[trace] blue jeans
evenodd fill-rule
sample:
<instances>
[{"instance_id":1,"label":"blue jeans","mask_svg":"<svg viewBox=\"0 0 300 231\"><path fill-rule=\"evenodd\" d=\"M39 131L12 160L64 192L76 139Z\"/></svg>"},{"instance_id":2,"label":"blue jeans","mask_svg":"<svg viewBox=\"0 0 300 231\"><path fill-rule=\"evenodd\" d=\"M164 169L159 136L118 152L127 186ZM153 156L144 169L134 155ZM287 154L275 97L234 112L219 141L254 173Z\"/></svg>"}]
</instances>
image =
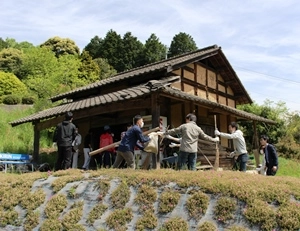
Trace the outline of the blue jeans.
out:
<instances>
[{"instance_id":1,"label":"blue jeans","mask_svg":"<svg viewBox=\"0 0 300 231\"><path fill-rule=\"evenodd\" d=\"M181 171L187 163L188 166L188 169L191 170L195 171L196 169L196 165L197 153L190 153L181 151L179 152L178 161L178 167Z\"/></svg>"},{"instance_id":2,"label":"blue jeans","mask_svg":"<svg viewBox=\"0 0 300 231\"><path fill-rule=\"evenodd\" d=\"M248 159L248 154L246 153L242 154L240 154L237 159L237 161L239 164L239 171L241 171L245 172L246 170L246 166Z\"/></svg>"}]
</instances>

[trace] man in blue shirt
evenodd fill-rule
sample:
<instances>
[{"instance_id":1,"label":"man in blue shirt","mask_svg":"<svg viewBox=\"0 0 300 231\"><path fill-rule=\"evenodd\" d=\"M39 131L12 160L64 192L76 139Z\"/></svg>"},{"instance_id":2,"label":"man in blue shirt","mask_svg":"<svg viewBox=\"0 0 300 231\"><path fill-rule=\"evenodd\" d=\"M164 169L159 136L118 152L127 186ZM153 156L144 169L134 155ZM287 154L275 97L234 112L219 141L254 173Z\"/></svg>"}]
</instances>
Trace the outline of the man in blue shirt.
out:
<instances>
[{"instance_id":1,"label":"man in blue shirt","mask_svg":"<svg viewBox=\"0 0 300 231\"><path fill-rule=\"evenodd\" d=\"M151 139L147 136L143 136L141 128L143 128L144 124L143 119L140 115L136 115L134 118L134 126L127 130L124 137L122 139L117 151L117 156L113 166L113 168L118 168L124 159L125 159L128 168L132 168L133 169L135 168L134 155L134 148L139 140L142 143L146 143Z\"/></svg>"}]
</instances>

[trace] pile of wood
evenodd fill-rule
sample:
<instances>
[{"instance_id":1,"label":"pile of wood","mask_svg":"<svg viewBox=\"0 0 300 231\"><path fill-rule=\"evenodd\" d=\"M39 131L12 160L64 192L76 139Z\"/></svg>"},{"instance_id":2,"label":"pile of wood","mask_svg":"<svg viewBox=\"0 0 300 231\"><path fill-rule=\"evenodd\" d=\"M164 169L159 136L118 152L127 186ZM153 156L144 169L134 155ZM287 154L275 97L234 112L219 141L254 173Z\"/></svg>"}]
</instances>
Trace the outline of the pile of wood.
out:
<instances>
[{"instance_id":1,"label":"pile of wood","mask_svg":"<svg viewBox=\"0 0 300 231\"><path fill-rule=\"evenodd\" d=\"M210 164L214 165L216 157L216 144L213 142L211 142L199 139L198 144L198 149L197 162L201 162L201 165L210 165ZM219 167L227 169L231 169L234 163L233 158L228 158L227 155L231 152L227 152L226 147L224 147L219 144L218 149L219 147Z\"/></svg>"}]
</instances>

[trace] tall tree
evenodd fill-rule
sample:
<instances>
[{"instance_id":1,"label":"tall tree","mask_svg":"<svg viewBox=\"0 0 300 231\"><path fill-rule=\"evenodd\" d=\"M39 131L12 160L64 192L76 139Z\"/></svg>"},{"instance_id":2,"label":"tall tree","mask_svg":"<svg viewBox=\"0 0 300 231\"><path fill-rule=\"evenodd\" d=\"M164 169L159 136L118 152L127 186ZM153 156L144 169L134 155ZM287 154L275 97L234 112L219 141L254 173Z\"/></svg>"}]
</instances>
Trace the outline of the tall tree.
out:
<instances>
[{"instance_id":1,"label":"tall tree","mask_svg":"<svg viewBox=\"0 0 300 231\"><path fill-rule=\"evenodd\" d=\"M87 83L91 83L96 81L100 79L100 68L95 61L94 62L92 58L89 54L89 52L84 50L81 55L80 57L81 59L81 65L79 69L79 78L83 80Z\"/></svg>"},{"instance_id":2,"label":"tall tree","mask_svg":"<svg viewBox=\"0 0 300 231\"><path fill-rule=\"evenodd\" d=\"M108 78L118 73L117 72L117 71L107 62L108 61L102 58L97 58L93 60L98 66L100 70L100 76L99 74L100 80Z\"/></svg>"},{"instance_id":3,"label":"tall tree","mask_svg":"<svg viewBox=\"0 0 300 231\"><path fill-rule=\"evenodd\" d=\"M100 54L99 53L99 49L101 48L103 41L103 39L102 39L97 36L95 36L95 37L91 39L91 40L86 46L84 49L85 52L86 50L93 59L98 58Z\"/></svg>"},{"instance_id":4,"label":"tall tree","mask_svg":"<svg viewBox=\"0 0 300 231\"><path fill-rule=\"evenodd\" d=\"M57 92L59 88L58 80L59 78L59 72L58 74L59 65L58 60L53 52L45 48L35 47L28 49L24 50L24 55L23 64L21 70L22 75L25 83L31 91L32 91L40 98L49 98L55 94L53 93L61 93Z\"/></svg>"},{"instance_id":5,"label":"tall tree","mask_svg":"<svg viewBox=\"0 0 300 231\"><path fill-rule=\"evenodd\" d=\"M158 37L154 34L151 34L149 38L145 41L143 60L144 58L144 64L148 64L159 61L165 59L167 50L166 46L160 42Z\"/></svg>"},{"instance_id":6,"label":"tall tree","mask_svg":"<svg viewBox=\"0 0 300 231\"><path fill-rule=\"evenodd\" d=\"M75 55L79 56L80 52L80 50L78 46L76 45L74 41L68 38L61 38L57 36L47 40L47 41L40 45L41 47L45 47L49 49L55 53L56 57L59 57L66 54Z\"/></svg>"},{"instance_id":7,"label":"tall tree","mask_svg":"<svg viewBox=\"0 0 300 231\"><path fill-rule=\"evenodd\" d=\"M23 56L23 52L17 49L13 48L6 48L1 51L0 52L0 70L5 72L9 72L14 74L21 79L20 73L20 69L22 64Z\"/></svg>"},{"instance_id":8,"label":"tall tree","mask_svg":"<svg viewBox=\"0 0 300 231\"><path fill-rule=\"evenodd\" d=\"M183 54L187 52L190 52L198 49L194 40L191 36L183 32L180 32L180 33L174 36L169 49L169 57L171 57Z\"/></svg>"},{"instance_id":9,"label":"tall tree","mask_svg":"<svg viewBox=\"0 0 300 231\"><path fill-rule=\"evenodd\" d=\"M142 64L143 44L135 37L130 33L132 32L128 32L123 36L122 43L123 43L122 50L120 53L122 53L122 61L120 64L121 71L123 71L138 67Z\"/></svg>"},{"instance_id":10,"label":"tall tree","mask_svg":"<svg viewBox=\"0 0 300 231\"><path fill-rule=\"evenodd\" d=\"M255 114L262 117L270 119L276 122L277 124L269 125L262 123L257 123L257 129L258 135L264 134L269 136L271 142L275 144L278 142L281 137L285 136L286 132L286 122L285 118L286 118L288 114L288 110L284 102L279 102L275 104L271 100L266 100L263 105L258 105L257 103L242 105L238 105L238 109ZM242 126L247 144L248 148L252 147L255 141L253 140L254 134L253 124L252 121L241 121L240 124Z\"/></svg>"},{"instance_id":11,"label":"tall tree","mask_svg":"<svg viewBox=\"0 0 300 231\"><path fill-rule=\"evenodd\" d=\"M123 48L122 46L123 44L121 36L111 29L106 35L106 36L103 40L102 46L100 48L97 57L100 57L106 59L109 63L111 65L119 72L123 71L124 70L124 66L122 62L123 54L122 52Z\"/></svg>"},{"instance_id":12,"label":"tall tree","mask_svg":"<svg viewBox=\"0 0 300 231\"><path fill-rule=\"evenodd\" d=\"M0 37L0 51L6 48L8 48L8 46L7 42Z\"/></svg>"}]
</instances>

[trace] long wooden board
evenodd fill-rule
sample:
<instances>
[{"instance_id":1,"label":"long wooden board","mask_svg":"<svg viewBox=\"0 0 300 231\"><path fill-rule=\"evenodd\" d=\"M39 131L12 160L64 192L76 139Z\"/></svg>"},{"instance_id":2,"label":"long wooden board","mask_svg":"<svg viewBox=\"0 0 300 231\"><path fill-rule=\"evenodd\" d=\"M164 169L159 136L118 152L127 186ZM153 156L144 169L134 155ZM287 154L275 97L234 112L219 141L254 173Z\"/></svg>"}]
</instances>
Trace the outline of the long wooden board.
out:
<instances>
[{"instance_id":1,"label":"long wooden board","mask_svg":"<svg viewBox=\"0 0 300 231\"><path fill-rule=\"evenodd\" d=\"M113 148L120 144L121 142L122 141L117 141L119 142L116 142L107 146L100 148L89 153L90 156L92 156L96 154L100 153L107 150L111 148ZM160 128L158 127L151 129L147 131L143 132L143 135L146 135L152 132L156 132L160 130Z\"/></svg>"}]
</instances>

